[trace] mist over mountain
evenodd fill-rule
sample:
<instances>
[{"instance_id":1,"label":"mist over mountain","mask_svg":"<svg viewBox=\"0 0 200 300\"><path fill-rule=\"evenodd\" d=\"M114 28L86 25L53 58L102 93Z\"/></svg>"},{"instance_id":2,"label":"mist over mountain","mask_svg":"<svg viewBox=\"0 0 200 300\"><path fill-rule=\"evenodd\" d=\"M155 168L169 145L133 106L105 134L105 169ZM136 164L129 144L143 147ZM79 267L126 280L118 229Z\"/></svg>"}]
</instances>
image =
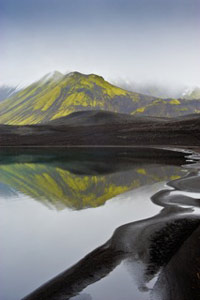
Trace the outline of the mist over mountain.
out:
<instances>
[{"instance_id":1,"label":"mist over mountain","mask_svg":"<svg viewBox=\"0 0 200 300\"><path fill-rule=\"evenodd\" d=\"M1 87L0 85L0 101L1 101L9 97L14 93L17 91L17 87L11 86L2 85Z\"/></svg>"},{"instance_id":2,"label":"mist over mountain","mask_svg":"<svg viewBox=\"0 0 200 300\"><path fill-rule=\"evenodd\" d=\"M184 99L192 100L195 99L200 99L200 87L192 87L194 88L189 88L184 91L183 96Z\"/></svg>"},{"instance_id":3,"label":"mist over mountain","mask_svg":"<svg viewBox=\"0 0 200 300\"><path fill-rule=\"evenodd\" d=\"M186 85L174 85L165 83L153 82L140 82L129 80L119 79L115 79L117 80L112 80L112 83L115 84L120 87L130 91L134 91L139 93L146 94L151 96L160 98L164 99L169 98L183 98L183 97L189 90L190 94L194 89L194 87L190 88ZM194 97L193 99L198 99Z\"/></svg>"},{"instance_id":4,"label":"mist over mountain","mask_svg":"<svg viewBox=\"0 0 200 300\"><path fill-rule=\"evenodd\" d=\"M160 98L164 99L169 98L181 98L190 100L199 99L200 99L200 88L199 86L195 86L179 85L167 84L156 82L140 82L128 80L120 79L114 79L116 80L111 80L112 83L120 87L129 91L133 91L139 93L145 94L151 96Z\"/></svg>"}]
</instances>

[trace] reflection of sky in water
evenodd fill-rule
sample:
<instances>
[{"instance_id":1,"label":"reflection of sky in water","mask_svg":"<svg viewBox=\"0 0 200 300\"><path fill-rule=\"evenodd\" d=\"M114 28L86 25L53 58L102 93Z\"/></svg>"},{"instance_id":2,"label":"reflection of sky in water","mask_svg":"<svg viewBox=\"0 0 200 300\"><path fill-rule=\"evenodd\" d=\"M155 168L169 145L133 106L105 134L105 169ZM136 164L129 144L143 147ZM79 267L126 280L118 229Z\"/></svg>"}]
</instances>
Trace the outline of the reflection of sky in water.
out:
<instances>
[{"instance_id":1,"label":"reflection of sky in water","mask_svg":"<svg viewBox=\"0 0 200 300\"><path fill-rule=\"evenodd\" d=\"M17 192L6 184L4 184L0 182L0 197L10 197L18 194L17 193Z\"/></svg>"},{"instance_id":2,"label":"reflection of sky in water","mask_svg":"<svg viewBox=\"0 0 200 300\"><path fill-rule=\"evenodd\" d=\"M144 300L149 299L149 294L144 292L145 293L141 293L138 289L130 273L128 272L127 267L124 263L122 263L118 266L117 266L115 270L108 276L88 287L84 290L85 293L89 293L92 297L92 299L97 300L107 299L124 300L128 300L137 299Z\"/></svg>"},{"instance_id":3,"label":"reflection of sky in water","mask_svg":"<svg viewBox=\"0 0 200 300\"><path fill-rule=\"evenodd\" d=\"M46 281L73 264L89 252L109 239L115 229L122 224L149 217L157 213L161 209L149 200L150 196L164 187L162 183L149 186L143 187L116 197L112 200L108 201L105 205L94 209L87 209L79 211L72 211L68 209L61 211L51 210L39 203L30 199L26 196L21 195L16 202L1 198L0 204L1 212L0 222L1 238L1 281L2 285L0 298L6 300L14 300L25 295ZM133 286L127 283L134 280L132 278L125 280L129 275L121 264L114 272L99 284L95 296L104 281L110 283L110 292L113 296L115 292L112 287L116 281L120 280L121 291L129 287L131 296L132 294ZM128 298L128 289L126 292ZM124 274L124 279L121 274Z\"/></svg>"}]
</instances>

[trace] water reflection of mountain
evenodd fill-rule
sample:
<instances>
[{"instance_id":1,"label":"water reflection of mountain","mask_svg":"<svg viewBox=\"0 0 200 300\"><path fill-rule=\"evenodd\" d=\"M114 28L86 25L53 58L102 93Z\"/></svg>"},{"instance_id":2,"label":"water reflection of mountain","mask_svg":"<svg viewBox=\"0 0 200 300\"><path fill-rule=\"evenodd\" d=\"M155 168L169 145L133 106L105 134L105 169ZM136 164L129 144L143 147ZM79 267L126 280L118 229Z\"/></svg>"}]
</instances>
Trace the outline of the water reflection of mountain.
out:
<instances>
[{"instance_id":1,"label":"water reflection of mountain","mask_svg":"<svg viewBox=\"0 0 200 300\"><path fill-rule=\"evenodd\" d=\"M93 150L77 149L68 150L64 148L59 150L48 149L44 150L1 150L0 157L0 181L14 189L44 203L50 207L55 207L58 209L65 207L69 207L75 209L80 209L88 207L96 207L102 205L109 199L119 194L144 185L162 181L167 181L179 178L183 173L179 166L185 162L184 154L166 150L139 148L119 149L121 148L109 149L97 149Z\"/></svg>"},{"instance_id":2,"label":"water reflection of mountain","mask_svg":"<svg viewBox=\"0 0 200 300\"><path fill-rule=\"evenodd\" d=\"M117 228L110 239L104 244L94 250L73 266L45 284L24 299L28 300L45 299L51 300L72 299L83 290L87 293L87 287L105 277L117 267L123 261L127 263L131 272L137 283L138 289L142 292L149 291L151 299L157 300L161 299L166 300L198 300L200 296L199 274L200 262L199 257L200 235L200 218L198 212L194 213L194 209L199 207L199 201L190 203L192 198L185 195L181 203L182 191L178 189L173 189L171 187L157 193L152 197L152 201L162 207L161 212L150 218L125 224ZM179 188L184 181L184 191L190 190L191 184L191 178L195 175L192 173L185 178L176 180L176 184ZM155 277L155 283L152 289L148 289L148 283ZM198 193L200 191L199 185L197 186ZM136 268L136 265L140 266L140 269Z\"/></svg>"}]
</instances>

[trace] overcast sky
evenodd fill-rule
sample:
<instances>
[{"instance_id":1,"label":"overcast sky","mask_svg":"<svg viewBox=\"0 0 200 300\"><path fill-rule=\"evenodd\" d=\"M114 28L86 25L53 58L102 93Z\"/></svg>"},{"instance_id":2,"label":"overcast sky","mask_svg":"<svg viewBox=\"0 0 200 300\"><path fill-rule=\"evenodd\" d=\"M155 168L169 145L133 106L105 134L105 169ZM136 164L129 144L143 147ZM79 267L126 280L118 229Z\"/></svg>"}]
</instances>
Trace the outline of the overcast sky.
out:
<instances>
[{"instance_id":1,"label":"overcast sky","mask_svg":"<svg viewBox=\"0 0 200 300\"><path fill-rule=\"evenodd\" d=\"M0 0L0 40L1 44L0 51L0 83L13 84L22 84L31 82L54 70L58 70L65 73L74 70L86 73L97 73L110 80L123 79L140 82L147 81L157 81L161 83L177 84L200 85L200 0Z\"/></svg>"}]
</instances>

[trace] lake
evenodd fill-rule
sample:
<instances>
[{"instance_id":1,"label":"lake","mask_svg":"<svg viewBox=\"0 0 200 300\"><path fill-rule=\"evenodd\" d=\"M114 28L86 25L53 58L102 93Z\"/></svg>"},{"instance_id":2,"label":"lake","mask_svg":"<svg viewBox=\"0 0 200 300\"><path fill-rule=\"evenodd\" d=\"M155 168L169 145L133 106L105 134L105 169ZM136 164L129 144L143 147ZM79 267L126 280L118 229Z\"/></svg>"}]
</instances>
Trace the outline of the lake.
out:
<instances>
[{"instance_id":1,"label":"lake","mask_svg":"<svg viewBox=\"0 0 200 300\"><path fill-rule=\"evenodd\" d=\"M0 262L1 266L0 281L0 299L5 300L34 299L113 300L159 300L200 299L200 262L198 254L200 235L199 231L200 219L200 175L199 157L186 151L136 147L131 148L65 148L55 149L4 149L0 151Z\"/></svg>"}]
</instances>

